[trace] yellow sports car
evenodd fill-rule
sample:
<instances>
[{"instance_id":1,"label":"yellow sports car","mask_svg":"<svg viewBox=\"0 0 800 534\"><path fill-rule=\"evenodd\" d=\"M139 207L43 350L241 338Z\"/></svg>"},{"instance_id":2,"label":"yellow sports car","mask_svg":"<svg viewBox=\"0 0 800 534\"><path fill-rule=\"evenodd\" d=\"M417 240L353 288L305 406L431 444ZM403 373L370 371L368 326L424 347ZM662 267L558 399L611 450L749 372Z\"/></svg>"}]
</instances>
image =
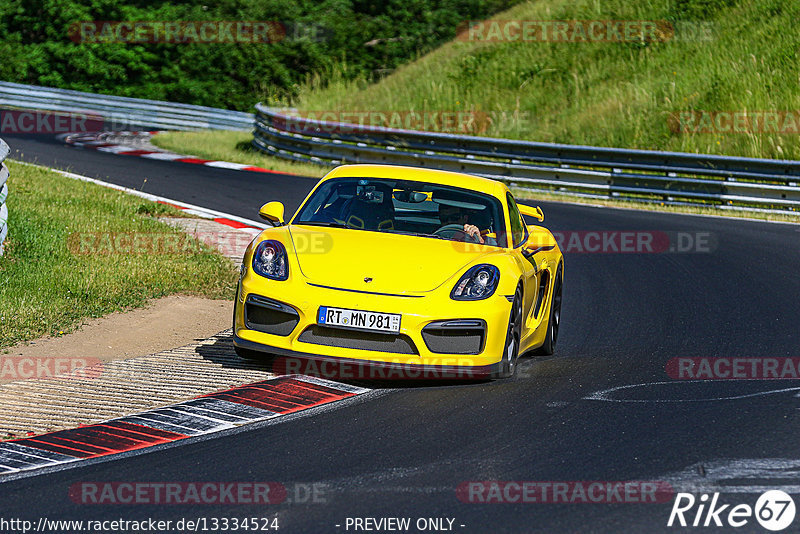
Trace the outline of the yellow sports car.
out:
<instances>
[{"instance_id":1,"label":"yellow sports car","mask_svg":"<svg viewBox=\"0 0 800 534\"><path fill-rule=\"evenodd\" d=\"M278 355L329 365L386 369L396 372L374 376L405 378L468 378L511 377L516 371L518 355L530 350L553 354L560 324L564 258L551 232L540 226L526 226L522 214L543 220L542 209L517 204L505 184L490 179L444 171L388 165L345 165L332 170L317 184L288 223L284 221L282 203L272 201L261 208L260 216L273 224L254 239L244 256L234 309L234 345L238 355L249 360Z\"/></svg>"}]
</instances>

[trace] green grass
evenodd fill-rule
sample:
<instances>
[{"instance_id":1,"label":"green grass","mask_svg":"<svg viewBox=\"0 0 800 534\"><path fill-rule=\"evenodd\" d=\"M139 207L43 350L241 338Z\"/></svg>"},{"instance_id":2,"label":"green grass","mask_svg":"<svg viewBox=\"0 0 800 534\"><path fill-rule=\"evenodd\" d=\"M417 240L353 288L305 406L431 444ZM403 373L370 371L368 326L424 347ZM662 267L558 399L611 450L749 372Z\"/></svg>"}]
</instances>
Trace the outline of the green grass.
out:
<instances>
[{"instance_id":1,"label":"green grass","mask_svg":"<svg viewBox=\"0 0 800 534\"><path fill-rule=\"evenodd\" d=\"M483 135L550 142L776 158L800 159L800 133L681 134L672 132L667 121L671 113L687 110L732 111L797 110L800 106L800 86L797 75L800 65L800 34L796 30L800 4L776 0L717 0L712 2L688 0L630 2L623 0L597 1L550 0L524 3L491 18L495 20L665 20L682 30L688 24L707 23L712 41L671 39L663 42L596 43L488 42L453 41L371 85L362 80L347 81L346 67L307 83L294 105L301 110L360 110L469 111L487 115L493 120Z\"/></svg>"},{"instance_id":2,"label":"green grass","mask_svg":"<svg viewBox=\"0 0 800 534\"><path fill-rule=\"evenodd\" d=\"M152 143L160 148L182 154L190 155L205 159L220 160L257 166L279 172L298 174L305 176L320 177L332 168L303 163L297 163L273 157L268 156L254 149L250 144L253 138L252 134L247 132L231 131L207 130L208 131L174 132L162 132L152 137Z\"/></svg>"},{"instance_id":3,"label":"green grass","mask_svg":"<svg viewBox=\"0 0 800 534\"><path fill-rule=\"evenodd\" d=\"M0 258L0 348L48 334L55 335L73 330L85 319L144 305L147 300L177 293L192 294L212 298L232 298L236 280L236 270L226 258L193 240L180 242L191 245L172 249L184 252L152 254L130 253L98 254L76 253L77 246L67 246L89 233L172 237L167 239L189 239L178 231L151 218L148 214L180 216L177 210L93 184L70 179L43 168L9 162L9 231L5 255ZM107 252L102 239L97 238L99 251Z\"/></svg>"},{"instance_id":4,"label":"green grass","mask_svg":"<svg viewBox=\"0 0 800 534\"><path fill-rule=\"evenodd\" d=\"M770 158L800 159L800 123L796 133L678 133L670 129L669 116L682 111L794 111L800 110L800 33L796 31L796 21L800 19L800 4L774 0L678 0L655 2L549 0L523 3L495 16L491 20L664 20L676 27L677 37L661 42L553 42L470 42L454 40L372 84L365 79L352 80L346 64L340 64L324 74L309 78L292 104L302 111L412 111L421 112L461 111L492 119L481 135L549 142ZM201 145L212 151L236 145L219 134L211 132ZM684 29L693 24L707 33L694 40ZM248 163L256 159L231 151ZM180 144L184 151L192 151L191 143ZM189 139L190 134L173 134Z\"/></svg>"}]
</instances>

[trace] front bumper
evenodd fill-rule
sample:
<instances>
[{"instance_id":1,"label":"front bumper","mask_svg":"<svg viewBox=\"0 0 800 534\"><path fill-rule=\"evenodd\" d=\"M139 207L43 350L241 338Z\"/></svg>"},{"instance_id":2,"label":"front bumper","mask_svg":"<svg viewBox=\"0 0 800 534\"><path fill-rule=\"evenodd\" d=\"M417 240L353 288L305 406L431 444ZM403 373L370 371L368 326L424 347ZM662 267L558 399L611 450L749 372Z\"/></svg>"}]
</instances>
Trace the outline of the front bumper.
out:
<instances>
[{"instance_id":1,"label":"front bumper","mask_svg":"<svg viewBox=\"0 0 800 534\"><path fill-rule=\"evenodd\" d=\"M252 342L234 335L233 339L234 345L241 348L268 353L276 357L272 362L272 371L278 374L304 374L334 380L467 380L481 380L495 377L499 375L501 368L500 361L494 364L481 366L465 365L437 365L356 359L299 352Z\"/></svg>"},{"instance_id":2,"label":"front bumper","mask_svg":"<svg viewBox=\"0 0 800 534\"><path fill-rule=\"evenodd\" d=\"M290 283L266 280L248 273L240 284L234 309L234 342L237 347L307 360L407 370L409 375L441 373L486 376L498 371L502 356L511 304L505 296L497 293L483 301L452 301L447 290L409 296L374 294L321 287L298 281ZM399 336L365 333L317 325L317 313L320 306L326 306L402 314ZM255 301L275 310L278 318L273 322L281 327L280 331L254 323L244 309ZM481 337L480 342L458 336L459 328L471 329L468 335Z\"/></svg>"}]
</instances>

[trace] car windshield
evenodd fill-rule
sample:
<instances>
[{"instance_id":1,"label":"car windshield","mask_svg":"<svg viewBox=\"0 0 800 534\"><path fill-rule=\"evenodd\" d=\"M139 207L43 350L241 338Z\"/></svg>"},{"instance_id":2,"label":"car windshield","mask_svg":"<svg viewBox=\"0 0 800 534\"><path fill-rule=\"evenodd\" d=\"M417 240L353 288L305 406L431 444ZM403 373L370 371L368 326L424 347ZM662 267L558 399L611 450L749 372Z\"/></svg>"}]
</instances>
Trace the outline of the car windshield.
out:
<instances>
[{"instance_id":1,"label":"car windshield","mask_svg":"<svg viewBox=\"0 0 800 534\"><path fill-rule=\"evenodd\" d=\"M506 247L505 223L500 202L491 196L463 189L438 184L390 179L356 178L338 178L323 183L304 204L292 224L331 226L378 232L406 234L425 237L464 241L473 241L469 234L475 232L473 226L481 233L480 242L488 246Z\"/></svg>"}]
</instances>

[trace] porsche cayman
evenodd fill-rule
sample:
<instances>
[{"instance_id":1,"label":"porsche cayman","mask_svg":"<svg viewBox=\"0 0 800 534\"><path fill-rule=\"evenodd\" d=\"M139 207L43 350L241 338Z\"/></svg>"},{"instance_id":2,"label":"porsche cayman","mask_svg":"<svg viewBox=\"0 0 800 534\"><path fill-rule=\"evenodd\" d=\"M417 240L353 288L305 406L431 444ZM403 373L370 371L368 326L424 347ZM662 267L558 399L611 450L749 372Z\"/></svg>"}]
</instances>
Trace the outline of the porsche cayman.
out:
<instances>
[{"instance_id":1,"label":"porsche cayman","mask_svg":"<svg viewBox=\"0 0 800 534\"><path fill-rule=\"evenodd\" d=\"M517 204L508 187L501 182L466 174L409 167L382 165L346 165L336 168L319 181L289 221L284 220L284 205L273 201L261 207L260 216L273 224L252 241L245 252L234 307L234 347L241 358L254 359L278 355L310 361L400 369L399 378L432 377L504 378L515 374L519 355L529 351L552 355L558 338L564 270L563 256L551 232L540 225L526 225L524 215L543 222L541 208Z\"/></svg>"}]
</instances>

